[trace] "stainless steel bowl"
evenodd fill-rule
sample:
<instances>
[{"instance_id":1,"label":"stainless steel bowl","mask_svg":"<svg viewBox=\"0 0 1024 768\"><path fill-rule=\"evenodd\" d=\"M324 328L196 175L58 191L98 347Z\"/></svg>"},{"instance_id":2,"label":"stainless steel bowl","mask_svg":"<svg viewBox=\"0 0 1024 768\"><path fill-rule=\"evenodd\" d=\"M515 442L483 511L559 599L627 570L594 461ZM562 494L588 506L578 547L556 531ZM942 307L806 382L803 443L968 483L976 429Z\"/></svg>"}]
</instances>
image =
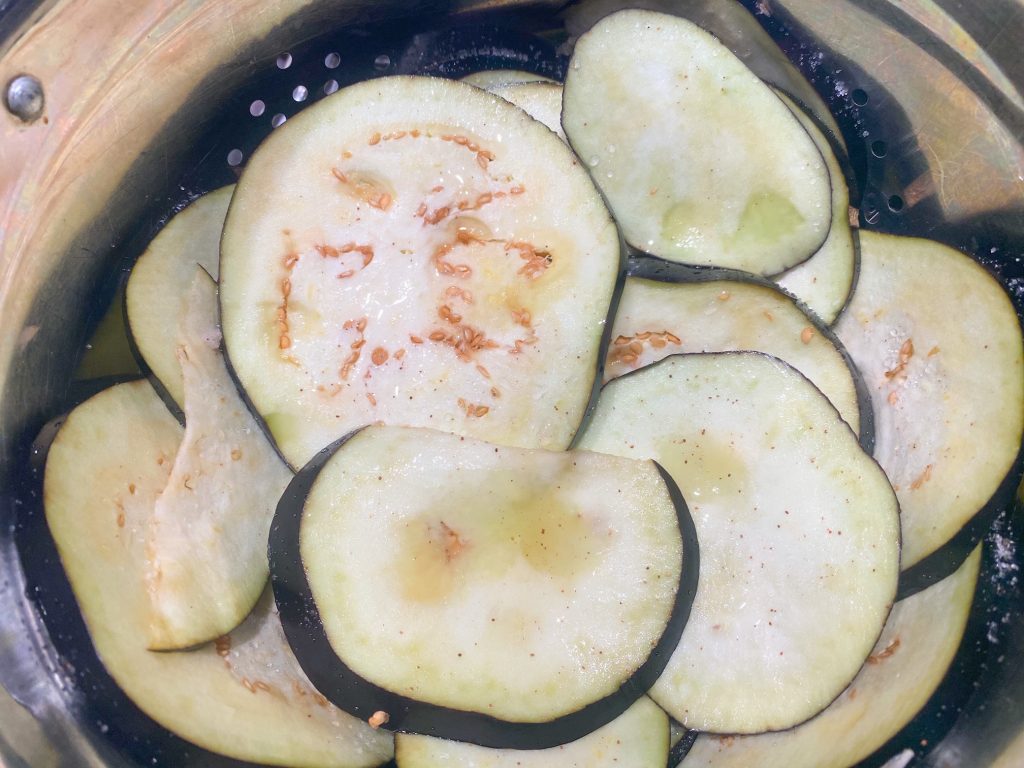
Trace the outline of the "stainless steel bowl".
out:
<instances>
[{"instance_id":1,"label":"stainless steel bowl","mask_svg":"<svg viewBox=\"0 0 1024 768\"><path fill-rule=\"evenodd\" d=\"M130 373L131 363L82 355L88 338L116 286L116 277L167 215L197 193L227 181L279 114L286 117L339 82L398 70L457 75L484 65L556 70L594 5L659 7L693 15L714 5L703 0L591 1L589 10L575 3L503 0L158 0L142 1L0 0L0 81L6 92L0 115L0 573L0 681L9 694L0 689L0 767L210 763L206 756L158 736L117 698L75 626L75 609L40 521L30 445L37 432L73 398L114 374ZM779 73L789 66L765 53L769 35L813 84L841 124L857 186L862 226L941 239L974 254L1003 278L1020 310L1024 305L1024 61L1024 4L1017 0L742 0L759 24L738 31L731 43L753 64ZM980 606L960 674L955 702L921 728L915 764L933 766L1024 766L1024 599L1017 583L1021 514L1010 509L991 533ZM339 54L340 66L329 66L324 52Z\"/></svg>"}]
</instances>

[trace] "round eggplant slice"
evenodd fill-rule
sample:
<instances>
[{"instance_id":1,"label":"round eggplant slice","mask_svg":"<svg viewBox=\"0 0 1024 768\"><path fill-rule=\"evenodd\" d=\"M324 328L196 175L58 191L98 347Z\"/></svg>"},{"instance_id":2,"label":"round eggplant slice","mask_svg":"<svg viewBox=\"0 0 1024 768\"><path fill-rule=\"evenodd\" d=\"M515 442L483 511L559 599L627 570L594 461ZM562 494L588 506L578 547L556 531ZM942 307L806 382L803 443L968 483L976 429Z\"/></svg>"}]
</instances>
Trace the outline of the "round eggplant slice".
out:
<instances>
[{"instance_id":1,"label":"round eggplant slice","mask_svg":"<svg viewBox=\"0 0 1024 768\"><path fill-rule=\"evenodd\" d=\"M861 268L857 289L836 330L865 379L873 404L876 423L875 456L888 475L900 501L905 577L919 585L940 579L957 567L973 546L972 540L960 540L958 532L973 530L969 524L980 511L995 508L991 501L1015 465L1024 435L1024 349L1018 317L1004 289L984 268L962 253L933 241L861 232ZM949 541L960 556L947 558L940 552ZM984 531L974 531L973 542Z\"/></svg>"},{"instance_id":2,"label":"round eggplant slice","mask_svg":"<svg viewBox=\"0 0 1024 768\"><path fill-rule=\"evenodd\" d=\"M542 750L499 750L425 736L400 733L396 735L396 761L398 768L435 768L440 765L455 768L590 768L613 765L617 768L665 768L669 750L669 724L667 715L645 695L639 699L618 718L573 742Z\"/></svg>"},{"instance_id":3,"label":"round eggplant slice","mask_svg":"<svg viewBox=\"0 0 1024 768\"><path fill-rule=\"evenodd\" d=\"M878 749L910 721L939 686L956 653L964 633L976 585L980 561L980 546L952 576L895 605L882 635L861 671L843 694L816 718L787 732L733 737L699 736L687 756L685 766L725 768L843 768L854 765Z\"/></svg>"},{"instance_id":4,"label":"round eggplant slice","mask_svg":"<svg viewBox=\"0 0 1024 768\"><path fill-rule=\"evenodd\" d=\"M565 83L562 120L566 135L605 195L630 246L670 261L735 268L766 275L776 274L809 258L826 241L831 217L829 172L814 142L782 101L718 40L689 21L656 12L625 10L604 18L577 41Z\"/></svg>"},{"instance_id":5,"label":"round eggplant slice","mask_svg":"<svg viewBox=\"0 0 1024 768\"><path fill-rule=\"evenodd\" d=\"M125 308L131 339L137 354L179 409L184 408L184 388L181 369L176 356L173 329L177 328L184 298L194 278L197 266L201 267L216 280L218 274L219 244L226 214L234 189L233 185L218 189L196 200L170 220L153 240L133 267L126 285Z\"/></svg>"},{"instance_id":6,"label":"round eggplant slice","mask_svg":"<svg viewBox=\"0 0 1024 768\"><path fill-rule=\"evenodd\" d=\"M495 94L518 106L553 131L564 141L565 137L561 124L562 85L552 82L529 82L497 85L488 89Z\"/></svg>"},{"instance_id":7,"label":"round eggplant slice","mask_svg":"<svg viewBox=\"0 0 1024 768\"><path fill-rule=\"evenodd\" d=\"M357 768L386 763L392 752L392 738L328 705L313 689L286 644L273 602L265 599L239 628L216 642L187 652L158 653L146 650L149 604L145 584L145 532L158 496L165 486L183 431L146 380L111 387L71 411L50 448L45 468L44 503L47 522L97 653L113 679L144 712L172 732L213 752L265 765Z\"/></svg>"},{"instance_id":8,"label":"round eggplant slice","mask_svg":"<svg viewBox=\"0 0 1024 768\"><path fill-rule=\"evenodd\" d=\"M186 426L167 484L155 502L146 534L146 584L151 606L148 647L152 650L181 649L216 639L242 622L264 590L269 572L266 551L268 534L277 500L292 477L240 397L219 350L221 337L217 322L216 284L206 272L196 266L194 280L186 295L177 333L171 334L183 380Z\"/></svg>"},{"instance_id":9,"label":"round eggplant slice","mask_svg":"<svg viewBox=\"0 0 1024 768\"><path fill-rule=\"evenodd\" d=\"M870 410L870 400L834 334L798 307L794 301L766 281L711 279L710 271L698 273L699 282L667 282L628 277L616 314L604 370L605 382L679 352L760 351L780 359L797 369L825 394L862 441L870 442L870 418L862 425L861 412Z\"/></svg>"},{"instance_id":10,"label":"round eggplant slice","mask_svg":"<svg viewBox=\"0 0 1024 768\"><path fill-rule=\"evenodd\" d=\"M271 578L289 641L317 689L342 708L399 730L500 748L543 749L572 741L615 719L652 684L677 643L695 590L698 560L695 535L684 503L671 479L653 463L596 454L514 449L424 429L370 426L324 452L299 473L282 498L271 533Z\"/></svg>"},{"instance_id":11,"label":"round eggplant slice","mask_svg":"<svg viewBox=\"0 0 1024 768\"><path fill-rule=\"evenodd\" d=\"M735 0L688 0L684 3L674 0L643 0L642 7L647 10L683 16L709 32L725 44L760 79L791 94L800 103L806 105L817 121L833 138L845 159L846 150L841 131L830 110L813 85L808 81L752 13ZM567 31L571 39L578 38L601 19L610 14L638 4L633 0L581 0L565 7L563 14Z\"/></svg>"},{"instance_id":12,"label":"round eggplant slice","mask_svg":"<svg viewBox=\"0 0 1024 768\"><path fill-rule=\"evenodd\" d=\"M811 117L783 92L776 90L777 95L789 108L813 140L826 162L829 172L831 187L832 215L828 236L816 253L805 262L773 278L784 289L798 298L827 324L833 324L846 305L854 287L857 269L857 251L849 218L849 191L843 171L828 139Z\"/></svg>"},{"instance_id":13,"label":"round eggplant slice","mask_svg":"<svg viewBox=\"0 0 1024 768\"><path fill-rule=\"evenodd\" d=\"M355 428L375 422L431 427L514 446L560 449L570 444L593 394L607 317L622 265L618 234L595 186L570 150L551 131L502 98L461 82L418 77L392 77L353 85L309 108L275 131L250 159L231 203L222 244L220 301L226 347L238 379L290 463L300 467L319 449Z\"/></svg>"},{"instance_id":14,"label":"round eggplant slice","mask_svg":"<svg viewBox=\"0 0 1024 768\"><path fill-rule=\"evenodd\" d=\"M828 400L792 367L761 353L679 354L606 384L579 446L584 449L658 461L676 480L692 511L702 553L700 580L689 622L667 667L649 694L686 728L719 733L754 733L791 727L824 709L854 677L878 637L895 596L899 564L899 528L897 501L884 475Z\"/></svg>"}]
</instances>

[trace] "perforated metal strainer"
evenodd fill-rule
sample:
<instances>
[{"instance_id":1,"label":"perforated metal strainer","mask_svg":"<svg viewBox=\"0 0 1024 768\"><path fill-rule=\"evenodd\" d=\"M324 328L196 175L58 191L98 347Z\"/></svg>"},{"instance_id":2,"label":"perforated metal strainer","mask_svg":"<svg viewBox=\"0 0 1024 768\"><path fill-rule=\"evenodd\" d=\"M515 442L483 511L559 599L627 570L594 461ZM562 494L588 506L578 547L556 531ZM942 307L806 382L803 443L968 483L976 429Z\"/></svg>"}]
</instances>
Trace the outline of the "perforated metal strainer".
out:
<instances>
[{"instance_id":1,"label":"perforated metal strainer","mask_svg":"<svg viewBox=\"0 0 1024 768\"><path fill-rule=\"evenodd\" d=\"M6 91L0 126L0 681L23 708L0 691L0 766L238 765L186 744L157 727L120 694L94 655L42 520L32 441L47 421L115 376L134 373L116 341L100 352L85 347L116 291L121 275L165 219L200 193L232 181L262 138L304 107L351 82L384 74L417 73L456 77L484 68L515 68L560 78L574 39L600 13L632 4L712 19L721 3L702 0L594 1L587 3L478 1L142 0L0 0L0 82ZM772 39L815 87L800 100L836 115L846 146L864 227L941 239L976 256L1005 280L1021 312L1024 307L1024 62L1024 5L1014 0L965 3L958 0L742 0L749 25L718 18L733 31L729 44L763 76L785 87L788 63L772 52ZM1024 766L1024 598L1018 585L1020 512L1008 509L989 534L984 576L965 646L936 699L902 738L886 746L873 762L913 752L912 766Z\"/></svg>"}]
</instances>

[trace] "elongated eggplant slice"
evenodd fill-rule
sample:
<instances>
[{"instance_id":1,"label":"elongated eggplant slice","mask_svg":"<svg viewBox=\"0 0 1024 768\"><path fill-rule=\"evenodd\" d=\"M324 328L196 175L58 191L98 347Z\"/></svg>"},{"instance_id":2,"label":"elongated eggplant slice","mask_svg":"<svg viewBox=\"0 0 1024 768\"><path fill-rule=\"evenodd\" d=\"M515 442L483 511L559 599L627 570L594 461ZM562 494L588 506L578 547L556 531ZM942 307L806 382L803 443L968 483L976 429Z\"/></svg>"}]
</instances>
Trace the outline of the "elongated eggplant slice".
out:
<instances>
[{"instance_id":1,"label":"elongated eggplant slice","mask_svg":"<svg viewBox=\"0 0 1024 768\"><path fill-rule=\"evenodd\" d=\"M690 620L666 669L649 695L686 728L721 733L753 733L790 727L811 717L830 703L854 677L879 635L895 595L899 568L898 506L884 474L825 397L794 369L767 355L747 352L673 356L607 384L579 447L624 456L656 459L676 480L693 511L702 554L700 579Z\"/></svg>"},{"instance_id":2,"label":"elongated eggplant slice","mask_svg":"<svg viewBox=\"0 0 1024 768\"><path fill-rule=\"evenodd\" d=\"M594 185L567 147L551 131L499 97L460 82L396 76L354 85L293 117L253 154L235 193L223 234L220 297L226 346L237 376L289 462L299 466L326 444L357 427L376 421L436 428L516 446L563 448L572 440L592 396L610 306L622 264L617 232Z\"/></svg>"},{"instance_id":3,"label":"elongated eggplant slice","mask_svg":"<svg viewBox=\"0 0 1024 768\"><path fill-rule=\"evenodd\" d=\"M665 282L628 277L613 324L612 338L604 370L605 382L679 352L760 351L778 358L797 369L822 391L862 440L870 444L870 400L834 334L799 308L792 299L764 281L715 279L712 272L695 274L692 282ZM868 413L862 428L861 410Z\"/></svg>"},{"instance_id":4,"label":"elongated eggplant slice","mask_svg":"<svg viewBox=\"0 0 1024 768\"><path fill-rule=\"evenodd\" d=\"M827 238L831 217L829 172L814 142L782 101L714 37L685 19L647 11L621 11L603 19L577 42L565 83L562 120L566 135L604 193L629 244L661 258L693 264L730 267L767 275L778 273L809 258Z\"/></svg>"},{"instance_id":5,"label":"elongated eggplant slice","mask_svg":"<svg viewBox=\"0 0 1024 768\"><path fill-rule=\"evenodd\" d=\"M857 250L849 218L849 190L841 167L828 139L810 116L787 95L777 89L776 94L788 106L815 143L828 166L831 188L832 216L828 236L816 253L805 262L773 278L783 288L798 298L828 324L833 324L847 303L852 293L857 273Z\"/></svg>"},{"instance_id":6,"label":"elongated eggplant slice","mask_svg":"<svg viewBox=\"0 0 1024 768\"><path fill-rule=\"evenodd\" d=\"M554 83L555 81L542 75L520 70L485 70L464 76L461 81L485 90L492 91L496 87L525 83Z\"/></svg>"},{"instance_id":7,"label":"elongated eggplant slice","mask_svg":"<svg viewBox=\"0 0 1024 768\"><path fill-rule=\"evenodd\" d=\"M669 748L669 726L667 714L644 695L615 720L570 743L542 750L500 750L425 736L400 733L396 735L396 761L398 768L436 768L441 765L456 768L592 768L612 765L623 768L665 768Z\"/></svg>"},{"instance_id":8,"label":"elongated eggplant slice","mask_svg":"<svg viewBox=\"0 0 1024 768\"><path fill-rule=\"evenodd\" d=\"M787 732L735 737L699 736L687 756L684 766L726 768L845 768L870 755L912 719L938 687L952 661L963 636L976 585L980 561L980 546L952 575L916 595L896 603L882 635L861 671L843 694L816 718Z\"/></svg>"},{"instance_id":9,"label":"elongated eggplant slice","mask_svg":"<svg viewBox=\"0 0 1024 768\"><path fill-rule=\"evenodd\" d=\"M868 385L876 417L876 458L887 473L900 500L905 578L919 587L951 572L971 550L972 540L955 540L958 557L947 558L940 552L981 510L994 509L991 500L1016 462L1024 433L1024 349L1018 317L1004 289L980 265L958 251L931 241L861 232L861 273L854 297L836 329ZM983 532L974 530L973 541Z\"/></svg>"},{"instance_id":10,"label":"elongated eggplant slice","mask_svg":"<svg viewBox=\"0 0 1024 768\"><path fill-rule=\"evenodd\" d=\"M272 581L289 641L317 689L345 710L401 730L498 748L543 749L575 740L617 717L652 684L678 641L696 585L698 554L692 524L676 485L654 464L595 454L506 448L429 430L374 425L323 452L296 476L280 503L270 542Z\"/></svg>"},{"instance_id":11,"label":"elongated eggplant slice","mask_svg":"<svg viewBox=\"0 0 1024 768\"><path fill-rule=\"evenodd\" d=\"M46 518L96 650L113 679L144 712L172 732L207 749L239 759L271 765L301 765L345 768L378 765L390 758L391 736L374 730L324 702L308 682L288 648L272 601L264 601L238 629L214 643L189 652L159 653L145 650L150 607L144 583L145 559L144 536L156 499L167 483L173 457L182 438L182 430L146 381L118 385L88 400L69 415L50 448L45 470L44 495Z\"/></svg>"},{"instance_id":12,"label":"elongated eggplant slice","mask_svg":"<svg viewBox=\"0 0 1024 768\"><path fill-rule=\"evenodd\" d=\"M488 89L493 93L509 101L522 109L535 119L540 121L559 136L564 142L565 136L561 125L562 85L552 82L540 82L517 83L497 85Z\"/></svg>"},{"instance_id":13,"label":"elongated eggplant slice","mask_svg":"<svg viewBox=\"0 0 1024 768\"><path fill-rule=\"evenodd\" d=\"M124 308L132 344L144 363L179 409L184 407L184 393L182 376L173 339L182 311L182 303L199 265L216 280L218 273L219 243L226 213L235 186L226 186L199 198L171 219L153 240L134 266L127 282Z\"/></svg>"},{"instance_id":14,"label":"elongated eggplant slice","mask_svg":"<svg viewBox=\"0 0 1024 768\"><path fill-rule=\"evenodd\" d=\"M219 350L216 286L209 274L197 267L194 281L187 293L176 339L177 355L184 382L185 432L166 486L156 501L146 536L146 582L152 610L149 628L149 647L154 650L184 648L210 641L234 628L247 616L263 590L269 573L266 552L269 529L277 501L292 477L240 397Z\"/></svg>"}]
</instances>

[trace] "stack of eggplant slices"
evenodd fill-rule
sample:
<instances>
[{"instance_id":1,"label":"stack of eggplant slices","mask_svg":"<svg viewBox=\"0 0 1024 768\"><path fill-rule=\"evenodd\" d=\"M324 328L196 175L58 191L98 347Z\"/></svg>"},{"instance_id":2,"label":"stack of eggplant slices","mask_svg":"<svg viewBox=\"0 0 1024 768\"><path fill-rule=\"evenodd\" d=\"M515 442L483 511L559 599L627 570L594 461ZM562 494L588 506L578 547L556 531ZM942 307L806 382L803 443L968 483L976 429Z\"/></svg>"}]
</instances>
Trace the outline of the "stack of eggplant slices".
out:
<instances>
[{"instance_id":1,"label":"stack of eggplant slices","mask_svg":"<svg viewBox=\"0 0 1024 768\"><path fill-rule=\"evenodd\" d=\"M111 387L74 408L51 444L45 470L45 514L99 658L129 697L165 729L212 752L270 766L530 766L847 766L870 754L914 716L941 681L962 638L979 571L978 542L1000 493L1015 477L1024 426L1024 370L1019 320L1002 286L972 259L937 242L860 232L851 224L839 142L826 125L755 75L716 38L688 20L649 11L622 11L603 18L577 40L564 85L515 72L478 73L465 82L413 76L383 77L344 88L291 118L259 146L235 186L206 194L168 223L137 262L127 284L126 310L134 343L152 377Z\"/></svg>"}]
</instances>

